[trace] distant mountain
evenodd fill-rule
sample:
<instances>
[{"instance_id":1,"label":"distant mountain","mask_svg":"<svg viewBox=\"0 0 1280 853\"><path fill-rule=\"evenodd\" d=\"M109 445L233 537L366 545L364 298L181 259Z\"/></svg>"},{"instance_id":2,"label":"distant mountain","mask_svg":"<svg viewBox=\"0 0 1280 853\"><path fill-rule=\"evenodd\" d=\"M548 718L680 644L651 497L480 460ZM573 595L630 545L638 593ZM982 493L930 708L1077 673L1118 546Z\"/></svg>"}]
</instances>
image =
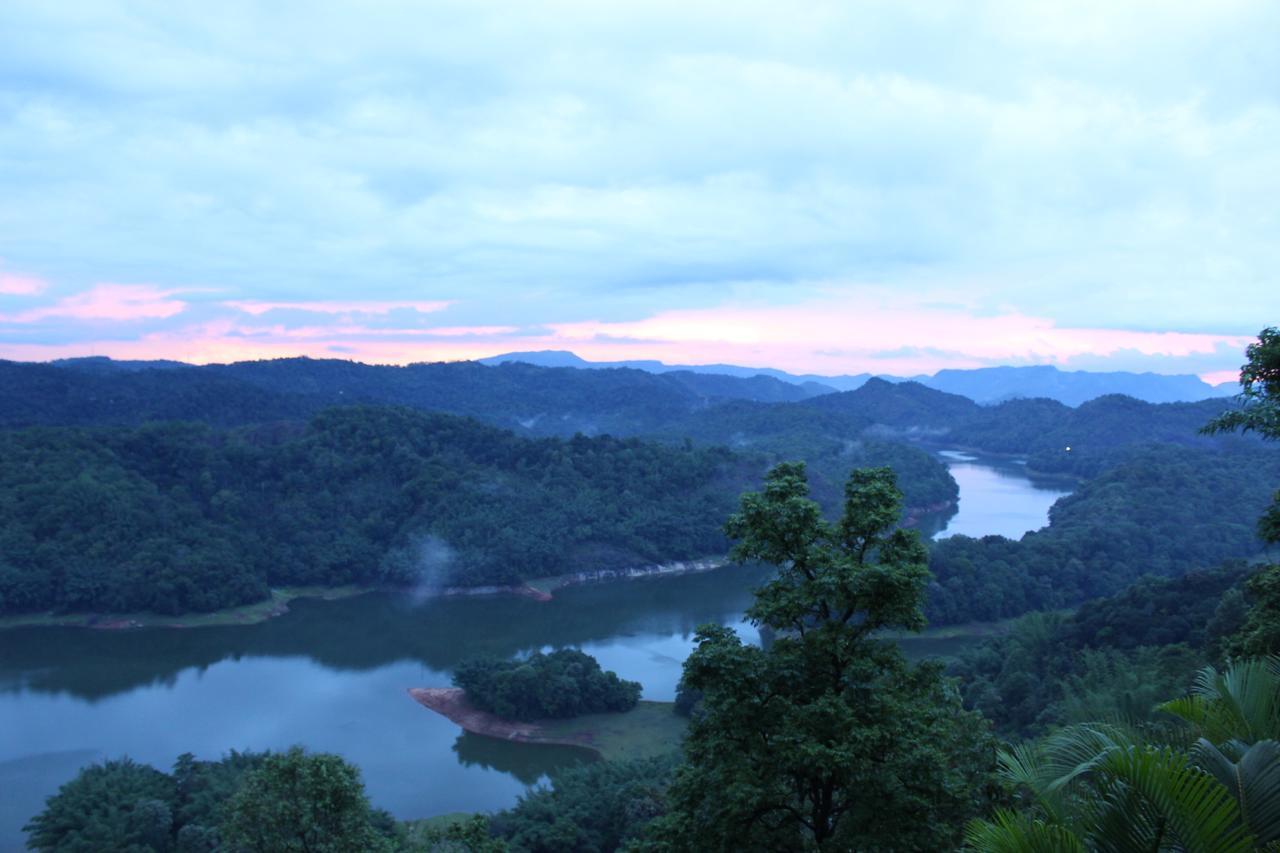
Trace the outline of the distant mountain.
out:
<instances>
[{"instance_id":1,"label":"distant mountain","mask_svg":"<svg viewBox=\"0 0 1280 853\"><path fill-rule=\"evenodd\" d=\"M1187 402L1233 395L1239 389L1234 382L1213 386L1190 374L1169 375L1152 373L1064 371L1051 366L1028 366L1024 367L995 367L963 370L945 369L933 375L920 375L908 379L885 375L877 377L892 382L912 381L938 390L967 397L983 405L1018 398L1048 398L1072 406L1109 394L1122 394L1152 403ZM697 365L670 365L651 360L590 362L569 351L510 352L480 360L487 364L518 362L550 367L570 367L582 369L625 367L656 373L683 371L744 377L761 375L806 387L813 396L831 391L852 391L861 387L873 376L869 374L826 376L811 374L798 375L771 368L755 368L721 364Z\"/></svg>"},{"instance_id":2,"label":"distant mountain","mask_svg":"<svg viewBox=\"0 0 1280 853\"><path fill-rule=\"evenodd\" d=\"M811 396L860 387L872 374L821 376L810 374L799 375L772 368L759 368L722 364L692 365L669 365L657 360L588 361L569 351L545 350L507 353L477 360L483 364L494 365L517 362L547 367L571 367L583 369L629 368L654 373L680 371L748 378L758 376L769 377L806 388Z\"/></svg>"},{"instance_id":3,"label":"distant mountain","mask_svg":"<svg viewBox=\"0 0 1280 853\"><path fill-rule=\"evenodd\" d=\"M1024 367L996 367L967 370L942 369L932 376L916 377L915 381L936 389L965 396L984 404L1019 398L1050 398L1072 407L1109 394L1120 394L1153 403L1190 402L1234 394L1239 388L1233 384L1213 386L1192 375L1169 375L1150 373L1063 371L1051 366L1028 366Z\"/></svg>"}]
</instances>

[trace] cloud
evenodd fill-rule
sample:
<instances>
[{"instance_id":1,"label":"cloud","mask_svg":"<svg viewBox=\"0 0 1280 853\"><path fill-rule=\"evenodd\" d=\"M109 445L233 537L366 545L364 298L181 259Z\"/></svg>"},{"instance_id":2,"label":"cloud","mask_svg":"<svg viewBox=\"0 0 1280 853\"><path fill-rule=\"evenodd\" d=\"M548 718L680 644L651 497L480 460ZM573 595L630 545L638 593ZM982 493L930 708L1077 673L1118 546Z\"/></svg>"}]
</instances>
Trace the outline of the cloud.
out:
<instances>
[{"instance_id":1,"label":"cloud","mask_svg":"<svg viewBox=\"0 0 1280 853\"><path fill-rule=\"evenodd\" d=\"M440 312L449 306L449 301L325 301L274 302L266 301L244 300L242 301L226 301L224 305L254 316L276 311L295 311L324 314L370 314L381 315L400 310L410 310L422 313Z\"/></svg>"},{"instance_id":2,"label":"cloud","mask_svg":"<svg viewBox=\"0 0 1280 853\"><path fill-rule=\"evenodd\" d=\"M1264 0L1165 3L1037 0L777 4L640 2L382 2L366 8L319 0L302 16L275 4L229 2L214 7L17 1L0 4L0 161L0 256L72 291L104 281L150 281L159 291L204 281L220 289L216 297L159 298L186 311L142 315L178 344L191 321L262 316L282 328L355 326L411 329L418 314L448 314L438 328L603 326L580 345L619 349L628 324L676 360L690 362L713 346L670 327L690 316L712 324L714 346L757 362L836 363L781 341L761 341L698 313L754 305L834 304L857 314L887 297L962 305L965 316L1024 318L986 333L1008 332L1012 353L1075 353L1082 339L1128 359L1127 335L1168 332L1234 338L1273 321L1280 255L1280 103L1272 80L1280 79L1280 6ZM75 336L76 313L43 313L44 322L69 321L38 341L0 330L0 342L35 346ZM950 335L960 361L986 358ZM935 345L926 336L868 352ZM470 334L439 352L458 353L484 335ZM844 348L831 334L820 349Z\"/></svg>"},{"instance_id":3,"label":"cloud","mask_svg":"<svg viewBox=\"0 0 1280 853\"><path fill-rule=\"evenodd\" d=\"M87 291L62 298L51 304L11 314L0 314L0 323L28 324L54 318L62 318L79 321L105 321L128 322L140 320L170 318L186 310L187 303L171 298L183 290L165 289L150 285L104 284L94 286Z\"/></svg>"},{"instance_id":4,"label":"cloud","mask_svg":"<svg viewBox=\"0 0 1280 853\"><path fill-rule=\"evenodd\" d=\"M9 274L0 272L0 295L15 296L27 296L41 294L47 287L47 282L34 277Z\"/></svg>"}]
</instances>

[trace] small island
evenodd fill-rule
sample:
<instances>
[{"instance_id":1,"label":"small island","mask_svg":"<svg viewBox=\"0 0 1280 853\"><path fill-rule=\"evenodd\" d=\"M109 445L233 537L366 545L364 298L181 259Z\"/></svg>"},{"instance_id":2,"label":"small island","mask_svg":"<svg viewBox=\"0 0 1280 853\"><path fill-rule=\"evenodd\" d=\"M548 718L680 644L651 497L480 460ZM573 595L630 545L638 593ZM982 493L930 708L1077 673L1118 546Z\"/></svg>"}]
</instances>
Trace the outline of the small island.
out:
<instances>
[{"instance_id":1,"label":"small island","mask_svg":"<svg viewBox=\"0 0 1280 853\"><path fill-rule=\"evenodd\" d=\"M609 759L645 757L667 753L677 749L688 721L673 712L673 703L639 701L640 683L620 679L615 672L604 672L594 658L578 650L564 649L547 654L537 653L528 658L506 661L486 657L462 663L455 672L453 688L410 688L409 696L473 734L527 743L581 746Z\"/></svg>"}]
</instances>

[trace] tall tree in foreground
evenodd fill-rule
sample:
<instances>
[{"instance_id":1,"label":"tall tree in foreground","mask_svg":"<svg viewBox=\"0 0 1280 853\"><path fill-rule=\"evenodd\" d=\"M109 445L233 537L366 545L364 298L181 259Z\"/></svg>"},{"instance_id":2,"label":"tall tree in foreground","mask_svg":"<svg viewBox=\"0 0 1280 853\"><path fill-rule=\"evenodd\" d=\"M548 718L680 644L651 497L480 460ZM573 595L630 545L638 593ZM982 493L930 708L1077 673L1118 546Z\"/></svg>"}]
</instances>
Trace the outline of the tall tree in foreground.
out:
<instances>
[{"instance_id":1,"label":"tall tree in foreground","mask_svg":"<svg viewBox=\"0 0 1280 853\"><path fill-rule=\"evenodd\" d=\"M1219 415L1202 429L1209 433L1232 432L1256 432L1265 439L1280 440L1280 329L1269 327L1260 332L1257 340L1246 348L1246 363L1241 367L1240 378L1242 407ZM1264 541L1272 543L1280 542L1280 491L1277 492L1271 506L1259 521L1259 531Z\"/></svg>"},{"instance_id":2,"label":"tall tree in foreground","mask_svg":"<svg viewBox=\"0 0 1280 853\"><path fill-rule=\"evenodd\" d=\"M778 576L759 590L748 615L754 624L778 633L767 649L743 644L732 629L706 625L697 632L698 647L685 663L684 686L702 692L704 711L693 720L685 744L686 759L669 791L671 813L658 824L656 845L672 850L913 850L954 848L965 820L982 810L994 761L994 744L981 717L965 710L935 664L908 665L894 642L875 638L882 629L920 630L924 624L921 605L928 578L926 551L915 532L896 528L902 500L890 468L854 470L846 486L842 518L829 523L809 496L803 463L785 463L769 472L763 492L746 494L726 530L737 540L734 559L763 561L778 566Z\"/></svg>"}]
</instances>

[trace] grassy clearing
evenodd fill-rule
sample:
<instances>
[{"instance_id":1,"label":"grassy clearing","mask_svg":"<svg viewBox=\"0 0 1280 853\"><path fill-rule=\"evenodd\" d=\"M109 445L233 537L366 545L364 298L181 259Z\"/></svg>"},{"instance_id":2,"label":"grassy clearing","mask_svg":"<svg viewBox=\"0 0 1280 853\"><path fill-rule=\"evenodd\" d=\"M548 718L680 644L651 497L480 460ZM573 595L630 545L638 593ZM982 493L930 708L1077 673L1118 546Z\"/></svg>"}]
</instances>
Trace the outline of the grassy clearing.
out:
<instances>
[{"instance_id":1,"label":"grassy clearing","mask_svg":"<svg viewBox=\"0 0 1280 853\"><path fill-rule=\"evenodd\" d=\"M300 598L316 598L330 600L350 597L372 591L366 587L348 585L339 587L302 586L273 589L270 598L250 604L207 613L195 613L176 616L150 613L98 614L72 613L48 613L24 614L0 617L0 629L37 626L87 627L105 629L160 627L184 628L256 624L286 611L289 603Z\"/></svg>"},{"instance_id":2,"label":"grassy clearing","mask_svg":"<svg viewBox=\"0 0 1280 853\"><path fill-rule=\"evenodd\" d=\"M579 745L593 749L606 760L629 760L666 754L678 748L689 721L673 712L673 703L642 701L629 712L586 715L565 720L542 723L538 739L546 742Z\"/></svg>"}]
</instances>

